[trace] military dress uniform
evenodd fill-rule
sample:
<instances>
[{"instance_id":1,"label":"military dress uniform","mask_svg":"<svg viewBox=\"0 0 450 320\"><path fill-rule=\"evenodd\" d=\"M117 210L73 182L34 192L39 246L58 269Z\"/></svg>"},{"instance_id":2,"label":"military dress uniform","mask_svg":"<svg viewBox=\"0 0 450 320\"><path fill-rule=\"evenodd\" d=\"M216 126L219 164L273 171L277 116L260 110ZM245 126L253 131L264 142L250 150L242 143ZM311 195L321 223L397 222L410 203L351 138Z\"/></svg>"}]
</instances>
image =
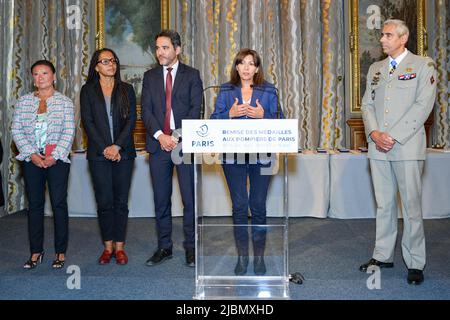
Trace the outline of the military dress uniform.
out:
<instances>
[{"instance_id":1,"label":"military dress uniform","mask_svg":"<svg viewBox=\"0 0 450 320\"><path fill-rule=\"evenodd\" d=\"M366 135L369 147L368 154L377 205L376 222L376 240L373 259L383 262L392 262L397 234L397 189L400 194L404 226L402 242L402 254L408 269L414 269L423 270L426 260L424 231L423 226L421 202L421 190L422 184L421 177L426 156L426 137L424 124L433 108L436 92L436 72L435 64L431 58L418 56L408 51L406 55L395 68L391 68L389 57L370 66L367 78L367 86L362 102L362 112ZM381 152L376 149L376 144L370 137L370 133L375 130L387 133L396 141L392 149L388 152Z\"/></svg>"}]
</instances>

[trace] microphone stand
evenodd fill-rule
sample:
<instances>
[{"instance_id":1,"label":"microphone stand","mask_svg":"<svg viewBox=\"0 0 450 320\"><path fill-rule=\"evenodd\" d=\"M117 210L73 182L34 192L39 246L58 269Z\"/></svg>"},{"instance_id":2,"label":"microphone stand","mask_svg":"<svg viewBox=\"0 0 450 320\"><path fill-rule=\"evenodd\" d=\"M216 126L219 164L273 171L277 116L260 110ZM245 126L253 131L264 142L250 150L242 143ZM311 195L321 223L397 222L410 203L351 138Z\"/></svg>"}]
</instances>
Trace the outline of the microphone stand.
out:
<instances>
[{"instance_id":1,"label":"microphone stand","mask_svg":"<svg viewBox=\"0 0 450 320\"><path fill-rule=\"evenodd\" d=\"M275 94L277 101L277 107L276 118L278 119L282 119L281 116L285 114L283 113L282 109L281 104L279 97L279 89L274 86L260 85L251 85L252 88L259 91L266 91L266 89L269 93L270 91L270 90L274 90L276 92L271 92Z\"/></svg>"},{"instance_id":2,"label":"microphone stand","mask_svg":"<svg viewBox=\"0 0 450 320\"><path fill-rule=\"evenodd\" d=\"M205 96L206 92L210 89L219 89L222 87L219 85L213 85L206 87L202 92L202 103L200 113L200 119L204 119L205 112L206 106L206 101Z\"/></svg>"},{"instance_id":3,"label":"microphone stand","mask_svg":"<svg viewBox=\"0 0 450 320\"><path fill-rule=\"evenodd\" d=\"M200 118L198 119L204 119L205 110L206 106L205 92L212 88L216 89L220 89L222 87L219 85L213 85L206 87L202 92L202 102L200 112ZM182 136L182 132L181 129L177 129L172 132L172 137L178 141L181 141Z\"/></svg>"},{"instance_id":4,"label":"microphone stand","mask_svg":"<svg viewBox=\"0 0 450 320\"><path fill-rule=\"evenodd\" d=\"M287 155L284 155L284 210L285 210L284 214L286 218L286 226L288 223L288 213L287 215L288 201L287 195L288 193L288 177L287 173L288 163L288 159ZM284 115L284 112L282 110L281 103L279 97L279 93L278 88L270 86L256 86L252 85L253 89L262 91L274 89L277 101L277 119L281 119L281 115ZM298 285L302 285L305 280L304 276L299 272L289 273L288 279L289 281Z\"/></svg>"}]
</instances>

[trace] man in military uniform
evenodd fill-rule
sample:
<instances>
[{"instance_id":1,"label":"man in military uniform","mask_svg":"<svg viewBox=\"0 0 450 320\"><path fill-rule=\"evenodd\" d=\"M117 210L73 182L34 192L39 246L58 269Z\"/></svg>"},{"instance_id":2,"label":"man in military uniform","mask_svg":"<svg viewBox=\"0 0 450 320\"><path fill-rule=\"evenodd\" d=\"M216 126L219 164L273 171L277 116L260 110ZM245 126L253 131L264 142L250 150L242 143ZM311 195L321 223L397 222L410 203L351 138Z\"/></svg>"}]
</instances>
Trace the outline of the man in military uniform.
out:
<instances>
[{"instance_id":1,"label":"man in military uniform","mask_svg":"<svg viewBox=\"0 0 450 320\"><path fill-rule=\"evenodd\" d=\"M364 273L369 267L392 268L397 232L397 191L399 191L402 205L403 223L402 252L404 261L408 269L407 281L411 284L420 284L424 281L423 270L426 262L425 243L421 205L421 192L422 182L421 177L426 156L426 138L424 124L433 108L436 92L436 76L435 65L432 59L415 55L405 48L410 32L403 21L391 19L384 22L380 41L383 51L389 57L371 65L367 78L367 88L362 101L362 111L366 135L368 139L370 166L377 205L376 222L376 241L372 259L359 267Z\"/></svg>"}]
</instances>

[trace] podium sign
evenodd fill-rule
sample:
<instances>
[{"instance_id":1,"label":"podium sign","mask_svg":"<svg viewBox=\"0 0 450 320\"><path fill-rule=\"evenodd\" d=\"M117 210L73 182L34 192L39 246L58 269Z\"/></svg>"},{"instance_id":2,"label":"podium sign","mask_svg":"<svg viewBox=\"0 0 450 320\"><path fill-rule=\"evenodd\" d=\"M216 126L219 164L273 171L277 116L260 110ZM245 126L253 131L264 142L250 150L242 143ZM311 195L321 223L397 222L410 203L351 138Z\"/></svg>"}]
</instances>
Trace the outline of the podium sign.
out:
<instances>
[{"instance_id":1,"label":"podium sign","mask_svg":"<svg viewBox=\"0 0 450 320\"><path fill-rule=\"evenodd\" d=\"M235 120L182 120L182 129L183 151L187 153L298 153L298 121L295 119L245 119L245 121L237 119Z\"/></svg>"},{"instance_id":2,"label":"podium sign","mask_svg":"<svg viewBox=\"0 0 450 320\"><path fill-rule=\"evenodd\" d=\"M289 299L288 240L287 158L285 153L298 153L298 121L294 119L249 119L243 120L236 119L232 120L182 120L182 151L186 154L194 154L196 253L196 284L195 299ZM283 175L283 193L278 195L279 206L284 214L277 219L271 218L269 224L260 225L248 224L234 224L231 217L217 219L204 216L203 201L216 202L216 197L228 197L228 192L205 197L202 191L203 171L208 172L207 166L213 164L202 160L206 154L251 154L284 154L280 157L276 157L268 163L269 167L261 167L261 174ZM239 254L236 241L245 242L248 249L248 263L243 270L236 269ZM258 270L256 259L263 259L264 269ZM278 169L279 158L283 158L282 173ZM223 178L224 190L227 182Z\"/></svg>"}]
</instances>

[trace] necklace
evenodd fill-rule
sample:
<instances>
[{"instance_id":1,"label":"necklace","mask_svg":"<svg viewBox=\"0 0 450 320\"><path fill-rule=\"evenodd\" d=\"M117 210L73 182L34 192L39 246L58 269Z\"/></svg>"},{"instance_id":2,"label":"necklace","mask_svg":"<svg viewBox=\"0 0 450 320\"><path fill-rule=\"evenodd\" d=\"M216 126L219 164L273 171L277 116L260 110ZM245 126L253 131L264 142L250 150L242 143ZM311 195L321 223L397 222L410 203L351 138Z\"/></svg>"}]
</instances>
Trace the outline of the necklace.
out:
<instances>
[{"instance_id":1,"label":"necklace","mask_svg":"<svg viewBox=\"0 0 450 320\"><path fill-rule=\"evenodd\" d=\"M34 92L34 96L38 98L41 101L46 101L49 97L53 96L54 92L54 91L49 94L45 96L43 96L39 91L35 91L37 92Z\"/></svg>"}]
</instances>

